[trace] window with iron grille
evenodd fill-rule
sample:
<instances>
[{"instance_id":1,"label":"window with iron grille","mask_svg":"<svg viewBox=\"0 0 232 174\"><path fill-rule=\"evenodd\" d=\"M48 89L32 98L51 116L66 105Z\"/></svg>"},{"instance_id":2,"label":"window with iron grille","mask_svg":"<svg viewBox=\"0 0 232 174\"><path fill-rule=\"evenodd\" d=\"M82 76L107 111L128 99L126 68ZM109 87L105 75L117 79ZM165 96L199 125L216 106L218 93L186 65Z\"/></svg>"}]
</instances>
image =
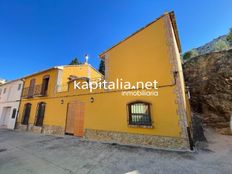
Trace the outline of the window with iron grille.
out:
<instances>
[{"instance_id":1,"label":"window with iron grille","mask_svg":"<svg viewBox=\"0 0 232 174\"><path fill-rule=\"evenodd\" d=\"M21 124L26 125L28 125L29 117L30 117L31 105L32 104L28 103L24 105L24 110Z\"/></svg>"},{"instance_id":2,"label":"window with iron grille","mask_svg":"<svg viewBox=\"0 0 232 174\"><path fill-rule=\"evenodd\" d=\"M11 118L14 119L15 119L17 111L16 107L15 109L14 107Z\"/></svg>"},{"instance_id":3,"label":"window with iron grille","mask_svg":"<svg viewBox=\"0 0 232 174\"><path fill-rule=\"evenodd\" d=\"M128 103L129 117L129 125L148 126L152 126L151 114L150 109L150 104L145 102L134 102L129 104Z\"/></svg>"},{"instance_id":4,"label":"window with iron grille","mask_svg":"<svg viewBox=\"0 0 232 174\"><path fill-rule=\"evenodd\" d=\"M35 126L43 126L43 124L45 109L46 103L42 102L38 103L36 116L35 119L36 119L35 122Z\"/></svg>"}]
</instances>

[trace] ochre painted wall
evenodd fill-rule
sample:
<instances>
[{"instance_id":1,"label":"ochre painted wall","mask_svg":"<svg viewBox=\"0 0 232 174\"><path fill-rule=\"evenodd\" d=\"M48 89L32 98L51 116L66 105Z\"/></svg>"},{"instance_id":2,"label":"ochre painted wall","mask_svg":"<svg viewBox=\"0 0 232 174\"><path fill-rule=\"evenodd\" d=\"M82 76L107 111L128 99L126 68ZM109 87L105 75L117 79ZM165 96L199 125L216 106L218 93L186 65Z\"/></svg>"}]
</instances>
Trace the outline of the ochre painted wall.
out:
<instances>
[{"instance_id":1,"label":"ochre painted wall","mask_svg":"<svg viewBox=\"0 0 232 174\"><path fill-rule=\"evenodd\" d=\"M172 84L173 76L172 78L170 59L168 54L167 41L165 29L164 22L163 18L161 18L143 30L142 30L110 50L105 54L108 59L107 63L108 69L108 75L110 82L118 78L122 78L125 80L133 82L138 81L148 81L157 80L159 83L159 85L163 85Z\"/></svg>"},{"instance_id":2,"label":"ochre painted wall","mask_svg":"<svg viewBox=\"0 0 232 174\"><path fill-rule=\"evenodd\" d=\"M62 74L62 80L61 78L62 84L62 85L67 91L68 85L68 79L70 75L76 75L78 77L88 77L92 79L99 78L101 78L102 75L91 66L92 65L87 64L83 64L78 66L74 65L73 67L73 65L69 65L64 67L64 70Z\"/></svg>"},{"instance_id":3,"label":"ochre painted wall","mask_svg":"<svg viewBox=\"0 0 232 174\"><path fill-rule=\"evenodd\" d=\"M67 107L69 102L81 101L85 103L84 126L85 129L90 129L112 131L134 133L153 135L157 135L179 137L180 130L178 126L178 117L173 114L173 111L176 111L177 107L174 96L168 96L173 90L173 88L163 88L159 90L160 94L158 97L130 97L122 96L120 92L99 93L95 93L88 95L83 95L76 91L76 96L68 96L49 98L43 100L46 104L46 108L44 120L44 125L49 125L60 126L65 127ZM138 100L138 99L144 101L151 103L151 112L153 123L153 128L133 128L128 126L127 117L128 119L127 104L130 102ZM29 123L34 123L37 105L41 100L32 100L32 105ZM163 97L168 98L172 101L168 106L163 104ZM94 98L94 102L92 104L90 101L91 96ZM61 100L63 100L63 104L61 104ZM27 102L23 102L22 105L23 105Z\"/></svg>"},{"instance_id":4,"label":"ochre painted wall","mask_svg":"<svg viewBox=\"0 0 232 174\"><path fill-rule=\"evenodd\" d=\"M42 85L43 78L45 75L49 75L50 77L49 81L49 85L48 92L47 91L48 96L53 96L55 91L56 79L57 73L57 69L50 69L52 70L42 72L31 76L26 77L24 80L24 88L28 88L30 85L30 80L35 79L35 85Z\"/></svg>"},{"instance_id":5,"label":"ochre painted wall","mask_svg":"<svg viewBox=\"0 0 232 174\"><path fill-rule=\"evenodd\" d=\"M69 94L70 93L66 91L60 92L56 92L58 69L50 69L50 70L29 76L24 79L25 83L24 88L25 88L29 87L31 78L36 80L35 86L36 85L41 85L42 83L43 78L46 74L50 76L48 90L48 95L46 96L40 97L26 98L22 98L21 101L19 111L19 117L17 118L17 122L21 122L22 121L22 117L24 110L24 105L27 103L32 103L29 121L30 124L34 124L35 120L35 116L37 111L37 107L38 103L43 102L47 103L46 104L45 114L44 119L44 125L52 125L65 127L66 118L66 114L67 106L61 105L61 101L63 97L59 97ZM62 80L62 84L68 86L68 78L71 74L72 75L79 77L88 77L88 68L90 73L93 78L100 78L102 75L94 69L89 65L83 64L85 65L73 66L69 66L59 67L62 71L62 75L61 76Z\"/></svg>"}]
</instances>

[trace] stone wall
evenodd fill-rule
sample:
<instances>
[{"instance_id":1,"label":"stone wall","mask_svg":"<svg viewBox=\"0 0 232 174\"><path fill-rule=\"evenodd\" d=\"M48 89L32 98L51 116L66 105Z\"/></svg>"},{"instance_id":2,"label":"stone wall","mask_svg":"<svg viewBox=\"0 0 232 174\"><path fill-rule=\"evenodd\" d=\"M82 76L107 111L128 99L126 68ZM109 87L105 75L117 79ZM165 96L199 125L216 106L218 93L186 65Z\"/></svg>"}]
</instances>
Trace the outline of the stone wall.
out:
<instances>
[{"instance_id":1,"label":"stone wall","mask_svg":"<svg viewBox=\"0 0 232 174\"><path fill-rule=\"evenodd\" d=\"M209 126L215 128L219 132L223 134L228 134L232 135L230 124L230 119L232 115L232 48L231 50L211 53L199 56L191 59L184 64L184 70L185 80L190 89L191 97L190 101L193 112L198 113L202 119L205 126Z\"/></svg>"},{"instance_id":2,"label":"stone wall","mask_svg":"<svg viewBox=\"0 0 232 174\"><path fill-rule=\"evenodd\" d=\"M28 127L27 125L23 125L20 123L16 123L16 129L23 131L27 131Z\"/></svg>"},{"instance_id":3,"label":"stone wall","mask_svg":"<svg viewBox=\"0 0 232 174\"><path fill-rule=\"evenodd\" d=\"M98 130L86 129L84 138L89 140L106 142L111 143L116 143L126 145L132 145L148 147L153 148L167 149L174 150L182 150L186 151L190 150L188 139L171 137L157 136L140 134L136 134L119 132L104 131Z\"/></svg>"},{"instance_id":4,"label":"stone wall","mask_svg":"<svg viewBox=\"0 0 232 174\"><path fill-rule=\"evenodd\" d=\"M60 126L54 126L48 125L44 125L43 128L42 133L47 134L63 135L64 135L65 131L65 128Z\"/></svg>"},{"instance_id":5,"label":"stone wall","mask_svg":"<svg viewBox=\"0 0 232 174\"><path fill-rule=\"evenodd\" d=\"M64 127L59 126L43 125L43 127L34 126L33 124L23 125L21 123L17 123L16 125L16 129L22 130L25 131L29 131L37 133L49 134L60 135L64 135L65 130Z\"/></svg>"}]
</instances>

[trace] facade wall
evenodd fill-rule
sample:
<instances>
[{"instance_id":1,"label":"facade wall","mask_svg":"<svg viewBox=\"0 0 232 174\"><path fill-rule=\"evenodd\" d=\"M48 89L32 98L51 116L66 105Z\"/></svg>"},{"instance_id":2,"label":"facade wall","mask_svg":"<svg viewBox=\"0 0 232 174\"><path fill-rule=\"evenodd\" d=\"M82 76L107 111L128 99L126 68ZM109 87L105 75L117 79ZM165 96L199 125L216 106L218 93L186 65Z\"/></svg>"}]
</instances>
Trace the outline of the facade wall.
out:
<instances>
[{"instance_id":1,"label":"facade wall","mask_svg":"<svg viewBox=\"0 0 232 174\"><path fill-rule=\"evenodd\" d=\"M174 89L167 89L163 88L160 92L161 97L141 97L140 100L146 101L152 103L151 108L151 112L153 123L152 128L132 127L128 126L128 112L127 103L138 100L138 97L122 97L120 92L99 93L95 93L87 95L83 95L76 91L76 95L72 96L65 96L43 100L46 104L46 108L44 120L44 131L40 131L47 133L64 134L65 130L66 118L68 103L80 101L85 103L84 118L84 123L85 139L115 142L125 144L145 145L145 146L162 148L162 143L163 144L168 143L163 148L167 146L171 149L176 148L175 142L179 142L181 148L188 149L188 139L180 137L181 130L178 124L178 117L174 117L172 111L176 111L177 107L174 100L166 105L161 102L163 97L168 98L169 91ZM32 110L30 115L29 124L34 124L36 111L36 106L40 101L33 100L32 105ZM121 135L124 137L123 140L118 142L115 138ZM131 138L135 138L137 135L140 139L132 141ZM95 102L91 103L90 100L93 96ZM151 144L145 144L146 142L153 141ZM21 103L24 105L25 101ZM168 104L169 109L166 108ZM61 102L63 99L63 105ZM110 134L106 133L110 131ZM146 136L143 138L140 136ZM156 140L150 140L154 138Z\"/></svg>"},{"instance_id":2,"label":"facade wall","mask_svg":"<svg viewBox=\"0 0 232 174\"><path fill-rule=\"evenodd\" d=\"M86 111L85 122L85 127L87 131L87 135L92 139L100 139L107 140L107 136L112 136L112 139L108 137L108 139L125 142L124 140L120 140L111 133L114 132L117 134L123 132L127 135L131 133L132 137L142 134L145 135L158 136L168 144L166 136L178 139L183 144L178 147L189 148L189 139L187 129L190 125L190 120L187 119L187 113L189 113L189 106L186 100L185 93L185 88L180 58L180 55L171 20L169 14L167 14L148 26L123 41L114 47L102 54L101 57L105 59L106 65L106 76L108 81L114 81L121 78L125 81L135 82L138 81L150 81L157 80L159 88L159 97L136 97L114 96L107 94L108 96L112 96L105 100L103 96L98 100L101 101L101 106L97 106L95 109L90 109ZM126 110L126 103L134 100L134 101L138 100L151 103L151 109L154 122L153 128L136 128L128 126L126 118L128 114ZM173 148L176 141L168 140L174 143L169 146ZM156 147L160 147L160 145L153 142L152 145ZM131 137L123 135L124 139L131 139ZM138 142L138 144L144 144L143 140ZM90 114L90 110L95 112ZM150 137L145 138L149 141ZM109 103L111 99L113 103ZM98 113L103 111L105 113ZM107 132L112 132L108 134Z\"/></svg>"},{"instance_id":3,"label":"facade wall","mask_svg":"<svg viewBox=\"0 0 232 174\"><path fill-rule=\"evenodd\" d=\"M78 77L82 77L95 78L99 78L102 76L96 70L91 67L91 65L87 64L82 64L80 65L70 65L64 66L64 69L61 74L60 84L58 84L62 86L61 92L67 91L68 89L68 79L70 75L74 75Z\"/></svg>"},{"instance_id":4,"label":"facade wall","mask_svg":"<svg viewBox=\"0 0 232 174\"><path fill-rule=\"evenodd\" d=\"M107 70L106 75L109 81L113 81L117 78L122 78L127 81L133 82L138 81L149 81L158 80L159 92L159 107L164 108L166 106L171 118L175 118L181 131L176 131L175 126L173 131L180 136L187 138L186 130L188 126L186 119L186 113L187 107L185 97L185 90L179 50L178 51L177 43L169 14L167 14L145 28L120 43L100 56L107 60L106 61ZM160 88L165 88L169 89L165 95L160 92L164 89ZM167 107L172 105L174 100L175 107ZM157 115L164 115L161 110ZM154 101L154 105L158 102Z\"/></svg>"},{"instance_id":5,"label":"facade wall","mask_svg":"<svg viewBox=\"0 0 232 174\"><path fill-rule=\"evenodd\" d=\"M10 129L14 129L15 125L16 118L17 116L20 99L23 87L23 81L21 80L18 80L10 82L4 84L0 86L0 92L1 90L0 97L0 127L4 127ZM12 114L14 109L16 109L16 113L15 118L12 118Z\"/></svg>"},{"instance_id":6,"label":"facade wall","mask_svg":"<svg viewBox=\"0 0 232 174\"><path fill-rule=\"evenodd\" d=\"M35 79L35 86L38 85L42 85L43 79L44 76L48 76L50 77L49 80L49 86L47 94L48 98L50 96L54 96L56 91L55 92L56 88L57 74L58 69L54 68L55 69L50 69L52 70L42 72L35 75L30 75L32 76L25 77L24 82L25 80L24 85L24 89L27 88L29 88L30 84L30 81L33 79Z\"/></svg>"},{"instance_id":7,"label":"facade wall","mask_svg":"<svg viewBox=\"0 0 232 174\"><path fill-rule=\"evenodd\" d=\"M135 34L111 49L102 55L101 56L107 58L107 67L108 71L106 72L108 77L108 81L113 81L118 78L121 78L125 81L129 81L133 82L140 81L153 81L154 79L159 82L159 86L172 84L173 80L173 76L170 74L172 67L170 63L166 38L166 33L165 24L163 18L161 18L149 26Z\"/></svg>"},{"instance_id":8,"label":"facade wall","mask_svg":"<svg viewBox=\"0 0 232 174\"><path fill-rule=\"evenodd\" d=\"M44 96L35 96L31 98L22 98L19 111L19 116L17 120L18 126L23 129L29 129L36 132L44 132L57 134L63 134L65 126L66 120L67 103L65 99L69 93L68 88L68 78L70 75L80 77L88 77L88 67L92 75L92 77L96 77L100 78L102 75L98 72L88 65L81 65L79 66L69 66L59 67L59 69L52 69L48 71L42 72L38 74L32 75L26 78L25 79L25 88L29 87L31 79L36 79L36 84L42 84L42 80L45 75L49 75L50 77L48 89L48 95ZM40 102L45 102L46 104L44 117L43 124L44 129L34 127L36 116L37 111L37 107ZM24 107L26 103L31 103L31 108L29 120L29 126L25 126L21 125L22 120L24 112ZM61 87L64 90L57 91L57 85Z\"/></svg>"},{"instance_id":9,"label":"facade wall","mask_svg":"<svg viewBox=\"0 0 232 174\"><path fill-rule=\"evenodd\" d=\"M14 129L15 127L19 105L20 102L18 101L14 101L16 102L1 103L0 106L0 127L6 128L9 129ZM14 118L12 118L13 110L16 109L16 117ZM4 111L7 109L8 109L9 107L9 112Z\"/></svg>"}]
</instances>

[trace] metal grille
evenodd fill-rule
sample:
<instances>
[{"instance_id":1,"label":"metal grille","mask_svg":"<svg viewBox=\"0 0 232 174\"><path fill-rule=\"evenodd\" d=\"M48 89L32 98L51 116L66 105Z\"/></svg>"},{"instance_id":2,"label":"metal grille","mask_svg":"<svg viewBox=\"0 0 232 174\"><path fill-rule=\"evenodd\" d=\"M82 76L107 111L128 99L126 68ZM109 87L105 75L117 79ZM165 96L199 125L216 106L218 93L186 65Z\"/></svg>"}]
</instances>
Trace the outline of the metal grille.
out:
<instances>
[{"instance_id":1,"label":"metal grille","mask_svg":"<svg viewBox=\"0 0 232 174\"><path fill-rule=\"evenodd\" d=\"M150 126L152 125L150 113L150 107L148 103L144 103L141 102L137 103L133 103L129 104L129 124L132 125L141 125Z\"/></svg>"},{"instance_id":2,"label":"metal grille","mask_svg":"<svg viewBox=\"0 0 232 174\"><path fill-rule=\"evenodd\" d=\"M42 85L36 85L35 87L33 96L41 96L42 94Z\"/></svg>"},{"instance_id":3,"label":"metal grille","mask_svg":"<svg viewBox=\"0 0 232 174\"><path fill-rule=\"evenodd\" d=\"M23 92L22 97L25 98L31 98L35 96L43 96L47 94L45 93L43 93L42 89L42 85L40 84L38 85L33 86L35 87L28 87L23 89Z\"/></svg>"}]
</instances>

